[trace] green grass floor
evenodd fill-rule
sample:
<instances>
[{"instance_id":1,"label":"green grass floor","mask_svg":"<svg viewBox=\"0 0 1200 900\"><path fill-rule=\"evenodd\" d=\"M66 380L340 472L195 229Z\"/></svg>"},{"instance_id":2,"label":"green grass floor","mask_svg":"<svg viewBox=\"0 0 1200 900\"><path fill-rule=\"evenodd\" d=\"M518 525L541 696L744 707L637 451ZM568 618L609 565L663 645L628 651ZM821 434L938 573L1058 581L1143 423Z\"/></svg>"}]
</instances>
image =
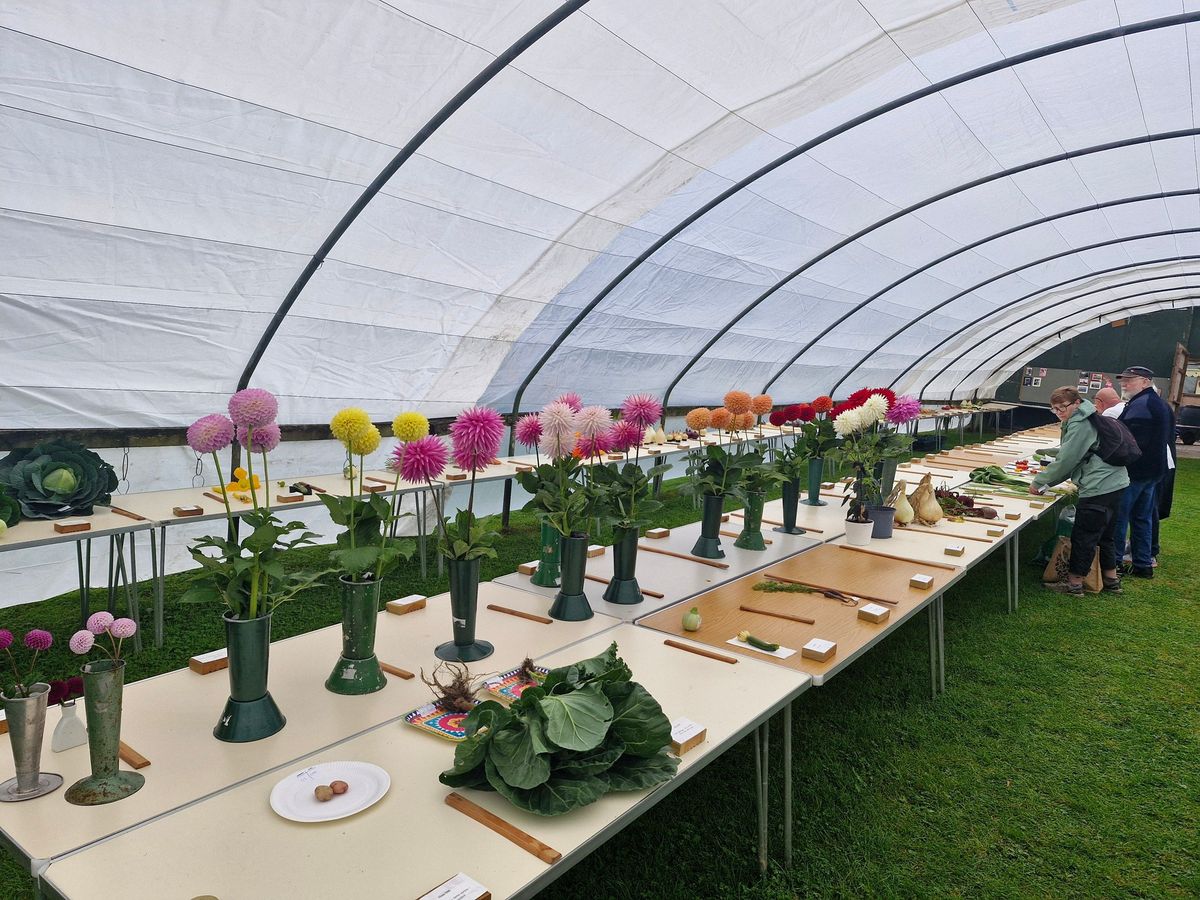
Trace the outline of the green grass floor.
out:
<instances>
[{"instance_id":1,"label":"green grass floor","mask_svg":"<svg viewBox=\"0 0 1200 900\"><path fill-rule=\"evenodd\" d=\"M800 896L1200 896L1200 608L1196 588L1200 564L1189 538L1200 530L1200 461L1181 461L1173 516L1163 523L1163 554L1154 581L1127 580L1125 594L1071 599L1040 589L1040 568L1023 565L1021 609L1007 615L1002 555L979 566L946 597L947 693L930 700L926 622L921 615L829 684L803 694L795 707L795 854L789 869L781 858L780 723L773 725L772 868L764 878L757 874L752 742L744 740L557 881L541 898L788 898ZM137 653L130 661L130 680L181 667L192 654L224 644L217 610L174 603L183 579L168 579L166 646ZM62 643L76 626L78 599L69 595L0 612L0 625L14 629L49 627ZM333 588L313 592L278 612L273 633L278 639L339 621L338 594ZM498 559L485 564L483 578L494 578L537 554L533 521L516 514ZM436 576L421 581L414 562L394 575L384 594L435 593L446 589ZM0 858L0 898L32 898L32 882L10 858ZM691 500L670 489L662 521L669 526L697 519ZM42 674L57 677L76 670L76 659L57 647ZM1052 528L1046 521L1023 535L1022 556L1029 558ZM296 553L298 566L320 560L321 550Z\"/></svg>"}]
</instances>

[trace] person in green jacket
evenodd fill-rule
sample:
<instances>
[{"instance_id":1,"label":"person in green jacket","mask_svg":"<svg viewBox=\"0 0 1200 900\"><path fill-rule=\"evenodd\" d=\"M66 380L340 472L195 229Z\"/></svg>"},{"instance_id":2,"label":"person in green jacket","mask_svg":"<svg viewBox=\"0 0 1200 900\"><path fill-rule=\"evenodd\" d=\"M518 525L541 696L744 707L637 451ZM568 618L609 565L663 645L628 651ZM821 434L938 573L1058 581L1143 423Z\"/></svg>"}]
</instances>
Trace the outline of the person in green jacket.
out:
<instances>
[{"instance_id":1,"label":"person in green jacket","mask_svg":"<svg viewBox=\"0 0 1200 900\"><path fill-rule=\"evenodd\" d=\"M1072 387L1060 387L1051 394L1051 408L1062 424L1060 446L1056 459L1033 478L1029 492L1042 495L1047 488L1070 479L1079 491L1073 528L1067 580L1046 586L1053 590L1073 595L1083 595L1083 580L1089 571L1098 549L1103 578L1103 591L1120 594L1121 585L1113 541L1114 530L1122 496L1130 481L1125 467L1109 465L1097 453L1099 439L1097 429L1088 418L1097 410Z\"/></svg>"}]
</instances>

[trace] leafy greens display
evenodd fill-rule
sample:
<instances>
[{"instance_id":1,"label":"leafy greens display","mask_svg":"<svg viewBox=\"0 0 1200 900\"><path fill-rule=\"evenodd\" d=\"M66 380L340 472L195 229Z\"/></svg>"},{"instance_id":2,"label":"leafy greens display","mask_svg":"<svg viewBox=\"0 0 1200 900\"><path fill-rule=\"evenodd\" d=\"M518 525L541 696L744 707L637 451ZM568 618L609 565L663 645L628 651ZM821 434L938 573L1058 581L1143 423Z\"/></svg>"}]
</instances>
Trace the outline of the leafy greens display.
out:
<instances>
[{"instance_id":1,"label":"leafy greens display","mask_svg":"<svg viewBox=\"0 0 1200 900\"><path fill-rule=\"evenodd\" d=\"M527 688L509 709L494 701L485 701L472 709L465 722L467 737L456 749L453 767L438 776L444 785L497 791L517 807L539 815L556 816L592 803L608 792L641 790L668 781L676 772L678 760L663 751L670 740L671 725L658 703L642 685L632 681L630 669L618 656L615 642L603 654L550 671L542 685Z\"/></svg>"},{"instance_id":2,"label":"leafy greens display","mask_svg":"<svg viewBox=\"0 0 1200 900\"><path fill-rule=\"evenodd\" d=\"M16 449L0 460L0 482L18 502L23 515L28 518L48 519L76 515L91 515L95 504L107 505L119 482L112 466L78 442L54 438L29 448Z\"/></svg>"}]
</instances>

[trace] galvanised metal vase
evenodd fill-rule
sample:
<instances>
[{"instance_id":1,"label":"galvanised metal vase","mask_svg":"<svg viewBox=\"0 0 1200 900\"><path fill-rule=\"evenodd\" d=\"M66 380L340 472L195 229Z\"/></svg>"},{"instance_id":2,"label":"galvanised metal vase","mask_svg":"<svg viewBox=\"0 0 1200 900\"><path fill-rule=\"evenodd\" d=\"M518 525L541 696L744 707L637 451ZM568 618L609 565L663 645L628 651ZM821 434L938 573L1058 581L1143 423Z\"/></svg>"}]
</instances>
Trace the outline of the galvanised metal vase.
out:
<instances>
[{"instance_id":1,"label":"galvanised metal vase","mask_svg":"<svg viewBox=\"0 0 1200 900\"><path fill-rule=\"evenodd\" d=\"M561 585L548 614L551 618L566 621L579 621L590 619L594 614L584 590L584 583L587 557L588 539L587 535L560 536Z\"/></svg>"},{"instance_id":2,"label":"galvanised metal vase","mask_svg":"<svg viewBox=\"0 0 1200 900\"><path fill-rule=\"evenodd\" d=\"M820 494L824 465L824 459L818 457L809 459L807 482L807 490L808 496L804 503L810 506L824 506L828 504L820 498Z\"/></svg>"},{"instance_id":3,"label":"galvanised metal vase","mask_svg":"<svg viewBox=\"0 0 1200 900\"><path fill-rule=\"evenodd\" d=\"M614 542L612 547L614 573L603 595L605 601L625 605L630 605L642 602L644 598L635 574L637 556L639 532L638 528L615 527L614 532Z\"/></svg>"},{"instance_id":4,"label":"galvanised metal vase","mask_svg":"<svg viewBox=\"0 0 1200 900\"><path fill-rule=\"evenodd\" d=\"M485 659L495 651L492 643L475 639L481 559L468 560L448 559L448 565L454 640L435 647L436 657L446 661L469 662Z\"/></svg>"},{"instance_id":5,"label":"galvanised metal vase","mask_svg":"<svg viewBox=\"0 0 1200 900\"><path fill-rule=\"evenodd\" d=\"M342 575L342 652L324 686L331 692L347 695L358 695L376 692L386 687L386 677L380 666L374 650L380 586L377 581L357 582Z\"/></svg>"},{"instance_id":6,"label":"galvanised metal vase","mask_svg":"<svg viewBox=\"0 0 1200 900\"><path fill-rule=\"evenodd\" d=\"M281 730L286 724L286 719L274 701L267 687L268 682L271 614L247 620L237 619L226 613L224 619L226 630L229 667L230 696L213 732L217 739L228 742L251 742L271 736Z\"/></svg>"},{"instance_id":7,"label":"galvanised metal vase","mask_svg":"<svg viewBox=\"0 0 1200 900\"><path fill-rule=\"evenodd\" d=\"M16 776L0 784L0 802L17 802L50 794L64 783L61 775L39 771L44 733L49 685L38 681L29 688L30 696L10 698L0 694L4 708L15 765Z\"/></svg>"},{"instance_id":8,"label":"galvanised metal vase","mask_svg":"<svg viewBox=\"0 0 1200 900\"><path fill-rule=\"evenodd\" d=\"M65 792L65 800L75 805L102 805L123 799L137 792L145 783L145 777L138 772L122 771L119 767L119 752L125 660L101 659L82 666L84 685L84 701L87 718L88 740L92 774L77 781Z\"/></svg>"}]
</instances>

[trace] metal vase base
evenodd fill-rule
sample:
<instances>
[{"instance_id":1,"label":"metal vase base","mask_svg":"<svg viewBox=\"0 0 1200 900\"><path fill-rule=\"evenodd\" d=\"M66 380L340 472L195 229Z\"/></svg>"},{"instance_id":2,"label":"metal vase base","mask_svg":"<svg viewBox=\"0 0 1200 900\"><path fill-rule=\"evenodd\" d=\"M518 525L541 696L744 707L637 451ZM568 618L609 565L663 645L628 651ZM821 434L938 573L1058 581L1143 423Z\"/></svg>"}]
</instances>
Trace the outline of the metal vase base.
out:
<instances>
[{"instance_id":1,"label":"metal vase base","mask_svg":"<svg viewBox=\"0 0 1200 900\"><path fill-rule=\"evenodd\" d=\"M721 542L719 538L707 538L702 536L698 538L691 551L692 555L710 559L722 559L726 556L721 548Z\"/></svg>"},{"instance_id":2,"label":"metal vase base","mask_svg":"<svg viewBox=\"0 0 1200 900\"><path fill-rule=\"evenodd\" d=\"M488 641L475 641L469 644L459 645L452 641L436 646L434 655L439 659L450 662L472 662L488 658L494 651L494 646Z\"/></svg>"},{"instance_id":3,"label":"metal vase base","mask_svg":"<svg viewBox=\"0 0 1200 900\"><path fill-rule=\"evenodd\" d=\"M798 527L788 528L781 526L772 528L773 532L792 535L801 535L806 534L805 529Z\"/></svg>"},{"instance_id":4,"label":"metal vase base","mask_svg":"<svg viewBox=\"0 0 1200 900\"><path fill-rule=\"evenodd\" d=\"M825 506L829 504L827 502L819 499L805 499L798 502L805 505L812 506Z\"/></svg>"},{"instance_id":5,"label":"metal vase base","mask_svg":"<svg viewBox=\"0 0 1200 900\"><path fill-rule=\"evenodd\" d=\"M136 772L119 771L112 774L101 776L88 776L78 781L68 789L64 796L67 802L77 805L101 805L118 801L132 795L142 788L145 782L144 776Z\"/></svg>"},{"instance_id":6,"label":"metal vase base","mask_svg":"<svg viewBox=\"0 0 1200 900\"><path fill-rule=\"evenodd\" d=\"M548 614L553 619L564 621L582 621L592 618L594 614L586 594L565 595L561 590L555 597Z\"/></svg>"},{"instance_id":7,"label":"metal vase base","mask_svg":"<svg viewBox=\"0 0 1200 900\"><path fill-rule=\"evenodd\" d=\"M379 664L377 656L373 655L366 659L349 659L343 656L339 658L325 684L326 689L333 693L345 695L359 695L373 693L383 689L387 684L386 677Z\"/></svg>"},{"instance_id":8,"label":"metal vase base","mask_svg":"<svg viewBox=\"0 0 1200 900\"><path fill-rule=\"evenodd\" d=\"M41 772L38 777L37 783L33 790L24 792L18 791L18 779L14 777L0 784L0 802L18 802L43 796L53 792L63 785L64 781L63 776L53 773Z\"/></svg>"},{"instance_id":9,"label":"metal vase base","mask_svg":"<svg viewBox=\"0 0 1200 900\"><path fill-rule=\"evenodd\" d=\"M613 578L609 583L603 595L604 600L611 603L625 605L631 605L643 602L644 598L636 577L628 579L619 579Z\"/></svg>"},{"instance_id":10,"label":"metal vase base","mask_svg":"<svg viewBox=\"0 0 1200 900\"><path fill-rule=\"evenodd\" d=\"M237 743L250 742L268 737L280 731L286 724L286 718L278 707L268 691L263 697L250 701L240 701L228 698L221 717L213 730L214 737L221 741Z\"/></svg>"}]
</instances>

